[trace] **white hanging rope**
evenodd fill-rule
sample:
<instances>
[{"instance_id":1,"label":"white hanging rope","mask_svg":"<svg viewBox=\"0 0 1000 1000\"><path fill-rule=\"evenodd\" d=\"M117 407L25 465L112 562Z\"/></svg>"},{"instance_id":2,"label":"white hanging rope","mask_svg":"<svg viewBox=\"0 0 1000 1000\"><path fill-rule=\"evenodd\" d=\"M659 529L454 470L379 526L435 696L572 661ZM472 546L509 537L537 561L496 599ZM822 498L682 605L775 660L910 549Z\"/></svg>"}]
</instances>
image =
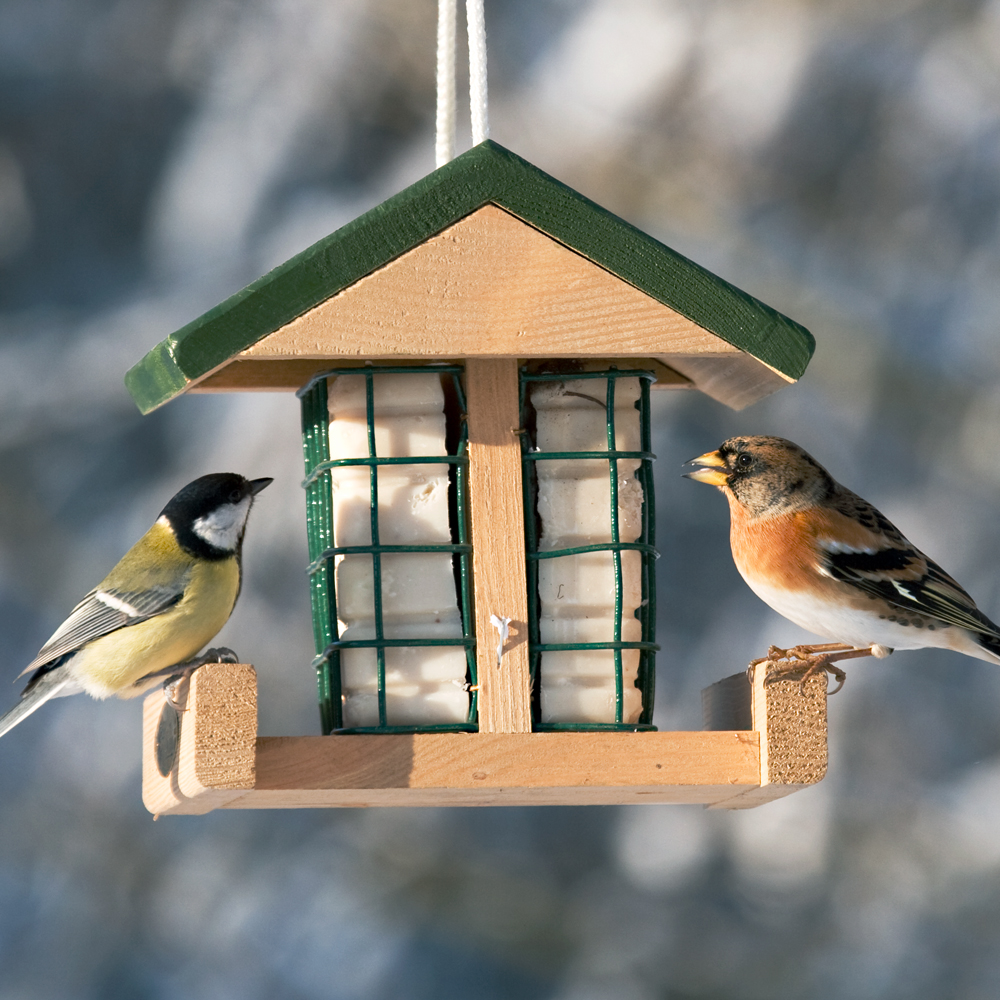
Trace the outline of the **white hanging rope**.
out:
<instances>
[{"instance_id":1,"label":"white hanging rope","mask_svg":"<svg viewBox=\"0 0 1000 1000\"><path fill-rule=\"evenodd\" d=\"M454 157L455 141L456 91L455 80L456 70L457 0L438 0L437 64L437 95L435 161L438 168ZM484 8L484 0L466 0L466 15L468 34L470 89L470 114L473 146L483 141L489 136L488 111L486 42Z\"/></svg>"},{"instance_id":2,"label":"white hanging rope","mask_svg":"<svg viewBox=\"0 0 1000 1000\"><path fill-rule=\"evenodd\" d=\"M438 11L437 55L437 94L435 162L437 168L453 159L455 142L456 92L455 78L456 74L455 50L456 46L457 0L439 0Z\"/></svg>"},{"instance_id":3,"label":"white hanging rope","mask_svg":"<svg viewBox=\"0 0 1000 1000\"><path fill-rule=\"evenodd\" d=\"M468 29L470 72L470 101L472 136L473 145L483 142L489 135L488 113L486 36L484 10L484 0L467 0L466 12Z\"/></svg>"}]
</instances>

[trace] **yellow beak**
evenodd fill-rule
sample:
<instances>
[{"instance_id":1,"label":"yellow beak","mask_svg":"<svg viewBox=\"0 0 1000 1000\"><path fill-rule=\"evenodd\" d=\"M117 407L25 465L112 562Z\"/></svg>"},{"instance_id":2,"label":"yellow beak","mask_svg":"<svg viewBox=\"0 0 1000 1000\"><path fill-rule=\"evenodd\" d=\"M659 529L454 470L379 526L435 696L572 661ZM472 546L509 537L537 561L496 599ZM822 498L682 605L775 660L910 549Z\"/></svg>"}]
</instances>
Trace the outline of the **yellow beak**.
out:
<instances>
[{"instance_id":1,"label":"yellow beak","mask_svg":"<svg viewBox=\"0 0 1000 1000\"><path fill-rule=\"evenodd\" d=\"M691 460L687 464L704 466L691 472L685 473L683 477L718 487L726 484L728 477L725 460L718 451L706 453Z\"/></svg>"}]
</instances>

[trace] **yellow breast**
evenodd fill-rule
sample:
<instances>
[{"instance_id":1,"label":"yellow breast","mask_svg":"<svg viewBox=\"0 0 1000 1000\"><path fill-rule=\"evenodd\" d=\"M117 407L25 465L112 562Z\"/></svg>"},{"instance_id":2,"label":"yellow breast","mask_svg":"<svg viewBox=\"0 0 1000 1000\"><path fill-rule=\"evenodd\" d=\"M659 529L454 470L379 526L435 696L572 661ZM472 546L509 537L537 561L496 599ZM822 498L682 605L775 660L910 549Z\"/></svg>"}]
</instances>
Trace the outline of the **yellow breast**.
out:
<instances>
[{"instance_id":1,"label":"yellow breast","mask_svg":"<svg viewBox=\"0 0 1000 1000\"><path fill-rule=\"evenodd\" d=\"M192 658L209 643L227 621L234 607L240 584L240 571L237 559L233 558L215 562L192 561L184 598L165 613L136 625L120 629L87 645L72 661L73 672L87 692L100 699L115 694L127 698L140 694L151 685L136 684L147 675Z\"/></svg>"}]
</instances>

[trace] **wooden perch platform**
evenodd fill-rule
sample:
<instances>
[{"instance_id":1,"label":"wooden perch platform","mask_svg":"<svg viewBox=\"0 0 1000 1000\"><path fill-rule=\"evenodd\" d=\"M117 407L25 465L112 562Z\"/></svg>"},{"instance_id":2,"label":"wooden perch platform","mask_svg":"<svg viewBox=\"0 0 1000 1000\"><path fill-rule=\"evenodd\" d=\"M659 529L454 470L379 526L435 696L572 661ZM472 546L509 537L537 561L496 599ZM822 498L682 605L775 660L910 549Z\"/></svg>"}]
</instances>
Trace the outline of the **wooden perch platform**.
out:
<instances>
[{"instance_id":1,"label":"wooden perch platform","mask_svg":"<svg viewBox=\"0 0 1000 1000\"><path fill-rule=\"evenodd\" d=\"M750 808L818 782L825 774L827 758L826 676L811 677L802 692L797 678L766 681L761 667L720 681L703 691L706 730L687 732L638 732L456 733L257 737L256 673L250 664L206 664L178 687L176 712L159 689L144 702L143 800L153 814L203 814L217 808L301 808L363 806L552 805L684 803L724 808Z\"/></svg>"}]
</instances>

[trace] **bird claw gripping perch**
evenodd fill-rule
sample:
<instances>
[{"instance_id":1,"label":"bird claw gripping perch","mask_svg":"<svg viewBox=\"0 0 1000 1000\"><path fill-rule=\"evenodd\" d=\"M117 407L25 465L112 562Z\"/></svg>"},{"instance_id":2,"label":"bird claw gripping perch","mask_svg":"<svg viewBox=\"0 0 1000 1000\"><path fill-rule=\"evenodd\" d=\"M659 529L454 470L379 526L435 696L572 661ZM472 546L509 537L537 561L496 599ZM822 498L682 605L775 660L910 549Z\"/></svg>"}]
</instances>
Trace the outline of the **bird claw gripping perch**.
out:
<instances>
[{"instance_id":1,"label":"bird claw gripping perch","mask_svg":"<svg viewBox=\"0 0 1000 1000\"><path fill-rule=\"evenodd\" d=\"M211 647L203 655L192 660L168 668L166 677L163 686L168 701L178 711L182 710L176 696L180 683L200 667L209 663L240 663L240 658L233 650L227 647Z\"/></svg>"},{"instance_id":2,"label":"bird claw gripping perch","mask_svg":"<svg viewBox=\"0 0 1000 1000\"><path fill-rule=\"evenodd\" d=\"M237 663L241 662L237 653L228 647L210 647L199 659L199 665L203 665L206 663Z\"/></svg>"},{"instance_id":3,"label":"bird claw gripping perch","mask_svg":"<svg viewBox=\"0 0 1000 1000\"><path fill-rule=\"evenodd\" d=\"M766 656L751 661L747 671L762 663L771 664L765 683L798 673L805 667L805 671L799 681L800 692L804 693L807 681L817 673L824 671L832 675L837 682L837 686L827 693L835 694L841 690L846 679L846 672L834 665L835 661L870 656L885 657L893 650L874 644L869 647L858 648L846 643L826 643L828 644L801 645L784 649L771 645Z\"/></svg>"}]
</instances>

